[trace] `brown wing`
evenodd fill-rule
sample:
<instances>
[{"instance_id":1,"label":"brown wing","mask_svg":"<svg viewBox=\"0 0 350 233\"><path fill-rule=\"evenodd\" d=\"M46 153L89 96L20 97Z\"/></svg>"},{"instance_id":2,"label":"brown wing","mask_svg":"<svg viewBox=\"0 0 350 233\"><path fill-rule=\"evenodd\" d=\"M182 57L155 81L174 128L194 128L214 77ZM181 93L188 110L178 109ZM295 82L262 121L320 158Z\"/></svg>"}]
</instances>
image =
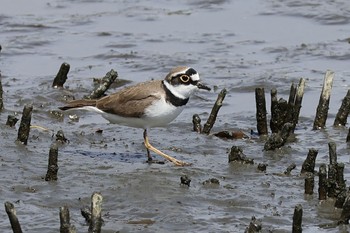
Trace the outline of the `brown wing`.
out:
<instances>
[{"instance_id":1,"label":"brown wing","mask_svg":"<svg viewBox=\"0 0 350 233\"><path fill-rule=\"evenodd\" d=\"M162 86L161 80L157 80L136 84L138 85L128 87L118 92L105 97L101 99L96 102L96 107L108 113L116 114L120 116L127 117L142 117L145 108L150 105L153 101L161 99L161 92L158 90L162 90Z\"/></svg>"},{"instance_id":2,"label":"brown wing","mask_svg":"<svg viewBox=\"0 0 350 233\"><path fill-rule=\"evenodd\" d=\"M72 109L74 108L78 108L86 106L95 106L96 102L96 100L87 100L81 99L83 100L75 100L71 101L66 105L62 107L59 107L59 109L64 110Z\"/></svg>"}]
</instances>

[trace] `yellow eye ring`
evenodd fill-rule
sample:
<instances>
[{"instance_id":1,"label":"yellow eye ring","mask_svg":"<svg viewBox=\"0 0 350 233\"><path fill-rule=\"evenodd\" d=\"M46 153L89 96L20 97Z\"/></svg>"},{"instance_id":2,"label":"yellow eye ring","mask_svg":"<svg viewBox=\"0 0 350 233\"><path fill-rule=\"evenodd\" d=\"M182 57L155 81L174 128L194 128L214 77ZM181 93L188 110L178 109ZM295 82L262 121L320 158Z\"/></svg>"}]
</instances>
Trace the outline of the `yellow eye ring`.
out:
<instances>
[{"instance_id":1,"label":"yellow eye ring","mask_svg":"<svg viewBox=\"0 0 350 233\"><path fill-rule=\"evenodd\" d=\"M183 83L188 83L190 81L190 77L187 75L182 75L181 74L180 79Z\"/></svg>"}]
</instances>

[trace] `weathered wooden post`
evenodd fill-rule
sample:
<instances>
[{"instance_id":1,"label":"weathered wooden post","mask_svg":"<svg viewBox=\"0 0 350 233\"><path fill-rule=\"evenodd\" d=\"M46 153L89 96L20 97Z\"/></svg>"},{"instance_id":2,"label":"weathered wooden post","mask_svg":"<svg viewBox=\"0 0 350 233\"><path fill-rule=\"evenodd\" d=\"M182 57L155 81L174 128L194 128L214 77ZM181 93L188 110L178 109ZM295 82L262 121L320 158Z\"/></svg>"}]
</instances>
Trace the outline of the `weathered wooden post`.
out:
<instances>
[{"instance_id":1,"label":"weathered wooden post","mask_svg":"<svg viewBox=\"0 0 350 233\"><path fill-rule=\"evenodd\" d=\"M67 75L70 69L70 65L69 64L64 62L65 63L62 63L60 68L53 82L52 87L55 88L62 88L67 79Z\"/></svg>"},{"instance_id":2,"label":"weathered wooden post","mask_svg":"<svg viewBox=\"0 0 350 233\"><path fill-rule=\"evenodd\" d=\"M266 105L265 94L264 88L257 88L255 89L256 107L256 112L257 126L257 130L260 136L261 135L266 135L268 134L267 125L267 119L266 115L267 115L266 109Z\"/></svg>"},{"instance_id":3,"label":"weathered wooden post","mask_svg":"<svg viewBox=\"0 0 350 233\"><path fill-rule=\"evenodd\" d=\"M331 91L334 77L334 72L328 70L325 75L323 85L322 91L320 96L319 103L317 109L313 127L314 130L324 128L327 120L329 106L330 98Z\"/></svg>"}]
</instances>

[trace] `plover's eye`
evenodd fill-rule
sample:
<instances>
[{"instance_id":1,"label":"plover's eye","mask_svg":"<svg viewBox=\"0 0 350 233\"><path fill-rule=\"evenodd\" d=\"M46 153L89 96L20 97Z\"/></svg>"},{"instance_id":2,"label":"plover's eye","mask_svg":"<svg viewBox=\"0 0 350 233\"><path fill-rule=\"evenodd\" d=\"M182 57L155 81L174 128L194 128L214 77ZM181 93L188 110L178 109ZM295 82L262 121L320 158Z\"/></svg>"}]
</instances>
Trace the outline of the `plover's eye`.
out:
<instances>
[{"instance_id":1,"label":"plover's eye","mask_svg":"<svg viewBox=\"0 0 350 233\"><path fill-rule=\"evenodd\" d=\"M187 75L182 75L181 74L180 79L183 83L188 83L190 81L190 77Z\"/></svg>"}]
</instances>

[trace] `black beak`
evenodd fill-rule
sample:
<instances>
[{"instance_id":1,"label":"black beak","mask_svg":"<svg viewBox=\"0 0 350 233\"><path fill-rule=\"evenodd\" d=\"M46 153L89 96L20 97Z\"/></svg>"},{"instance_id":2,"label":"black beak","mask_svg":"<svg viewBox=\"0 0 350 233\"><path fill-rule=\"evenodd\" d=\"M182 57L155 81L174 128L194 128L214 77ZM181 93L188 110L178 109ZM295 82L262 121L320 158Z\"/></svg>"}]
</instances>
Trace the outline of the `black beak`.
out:
<instances>
[{"instance_id":1,"label":"black beak","mask_svg":"<svg viewBox=\"0 0 350 233\"><path fill-rule=\"evenodd\" d=\"M197 86L199 89L204 89L209 91L212 89L210 88L207 86L206 86L203 84L199 82L198 81Z\"/></svg>"}]
</instances>

